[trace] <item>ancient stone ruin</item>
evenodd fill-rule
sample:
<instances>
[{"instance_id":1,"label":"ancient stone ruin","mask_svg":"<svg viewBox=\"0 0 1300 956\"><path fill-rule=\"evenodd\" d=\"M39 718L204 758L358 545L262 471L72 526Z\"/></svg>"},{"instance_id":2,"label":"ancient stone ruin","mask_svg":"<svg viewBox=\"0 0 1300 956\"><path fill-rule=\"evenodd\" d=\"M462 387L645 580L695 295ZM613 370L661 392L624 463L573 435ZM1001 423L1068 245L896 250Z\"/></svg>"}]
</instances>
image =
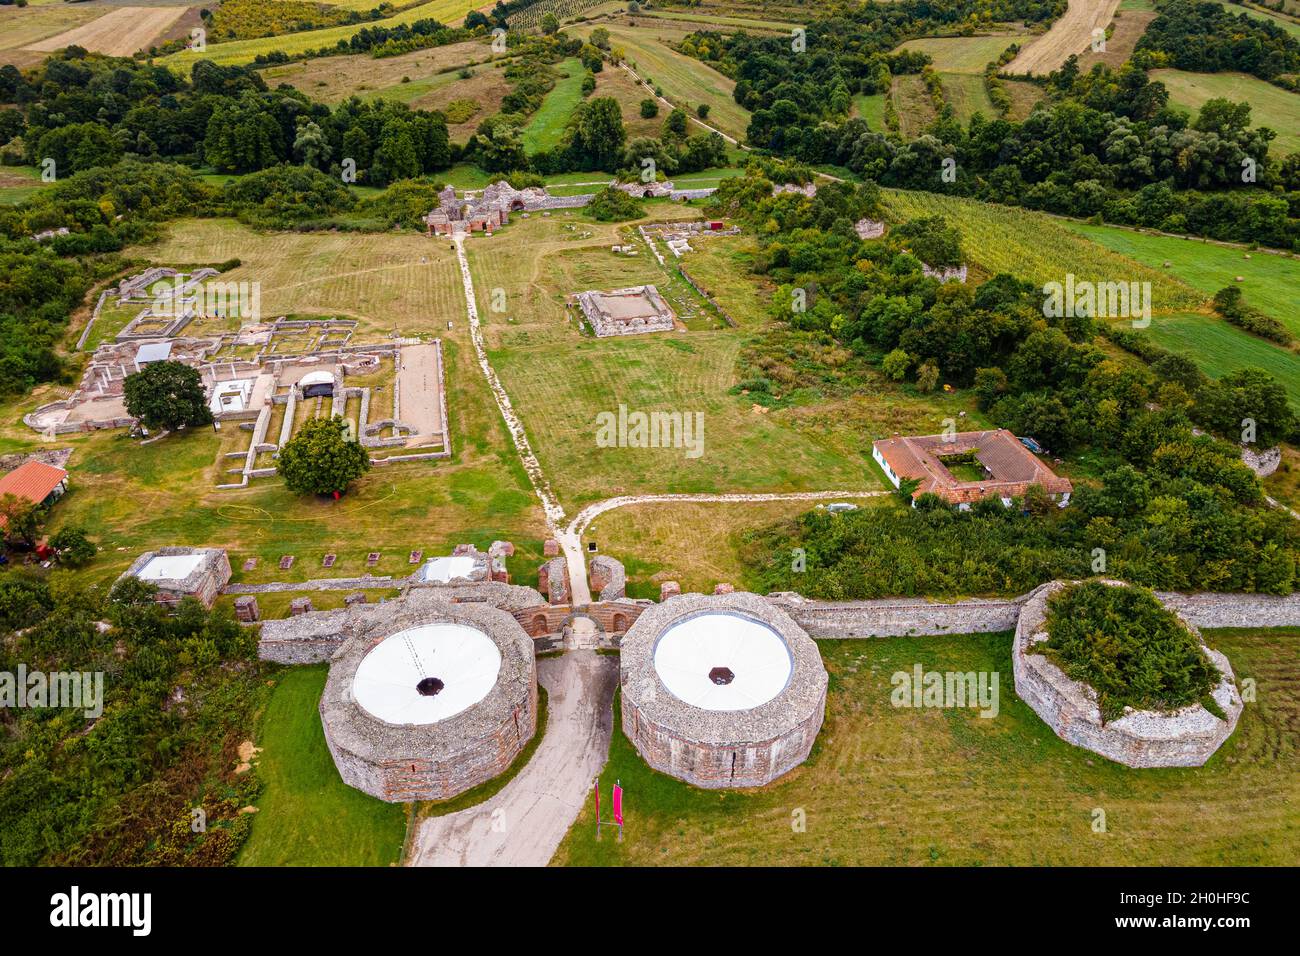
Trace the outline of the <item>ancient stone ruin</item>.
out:
<instances>
[{"instance_id":1,"label":"ancient stone ruin","mask_svg":"<svg viewBox=\"0 0 1300 956\"><path fill-rule=\"evenodd\" d=\"M672 330L676 316L653 284L604 292L591 290L580 293L576 296L578 305L595 335L599 337L640 334Z\"/></svg>"}]
</instances>

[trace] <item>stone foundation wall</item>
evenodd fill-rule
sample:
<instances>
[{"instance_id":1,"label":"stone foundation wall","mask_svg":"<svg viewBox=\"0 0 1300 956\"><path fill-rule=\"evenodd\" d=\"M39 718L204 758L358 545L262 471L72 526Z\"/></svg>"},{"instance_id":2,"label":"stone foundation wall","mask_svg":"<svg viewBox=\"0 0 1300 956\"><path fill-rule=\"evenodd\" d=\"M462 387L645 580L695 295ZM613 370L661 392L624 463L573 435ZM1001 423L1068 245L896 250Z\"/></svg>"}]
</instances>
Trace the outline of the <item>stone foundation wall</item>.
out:
<instances>
[{"instance_id":1,"label":"stone foundation wall","mask_svg":"<svg viewBox=\"0 0 1300 956\"><path fill-rule=\"evenodd\" d=\"M1062 740L1132 768L1202 766L1234 731L1243 706L1228 658L1202 644L1203 649L1221 673L1221 680L1211 694L1228 719L1220 719L1198 702L1170 713L1127 710L1124 716L1103 724L1094 689L1068 677L1058 666L1033 647L1049 637L1045 629L1048 599L1066 586L1058 581L1040 588L1026 603L1015 633L1012 656L1016 692ZM1201 640L1196 628L1183 619L1194 636Z\"/></svg>"}]
</instances>

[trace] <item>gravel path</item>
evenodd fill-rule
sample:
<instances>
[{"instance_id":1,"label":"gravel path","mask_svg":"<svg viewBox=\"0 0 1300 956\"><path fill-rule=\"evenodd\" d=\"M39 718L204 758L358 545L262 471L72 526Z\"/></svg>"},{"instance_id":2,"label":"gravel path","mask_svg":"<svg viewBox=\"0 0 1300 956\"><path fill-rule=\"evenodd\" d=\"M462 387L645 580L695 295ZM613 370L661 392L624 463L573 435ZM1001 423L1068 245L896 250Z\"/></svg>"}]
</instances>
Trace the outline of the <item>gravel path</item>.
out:
<instances>
[{"instance_id":1,"label":"gravel path","mask_svg":"<svg viewBox=\"0 0 1300 956\"><path fill-rule=\"evenodd\" d=\"M526 766L502 790L483 803L460 812L424 820L419 825L407 865L422 866L546 866L587 800L591 799L593 781L607 759L612 730L612 699L618 676L618 659L588 650L568 650L561 656L538 661L539 679L548 692L548 722L543 739Z\"/></svg>"}]
</instances>

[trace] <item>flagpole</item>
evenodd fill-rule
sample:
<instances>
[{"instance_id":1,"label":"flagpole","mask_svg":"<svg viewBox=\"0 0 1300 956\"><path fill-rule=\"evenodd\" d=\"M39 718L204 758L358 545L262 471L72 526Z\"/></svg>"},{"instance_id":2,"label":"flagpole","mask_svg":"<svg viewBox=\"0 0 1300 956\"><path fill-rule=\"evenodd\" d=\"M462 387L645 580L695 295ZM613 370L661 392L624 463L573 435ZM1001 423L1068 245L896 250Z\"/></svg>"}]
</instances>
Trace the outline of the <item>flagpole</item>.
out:
<instances>
[{"instance_id":1,"label":"flagpole","mask_svg":"<svg viewBox=\"0 0 1300 956\"><path fill-rule=\"evenodd\" d=\"M596 836L598 842L601 838L600 800L599 798L599 779L597 775L594 785L595 796Z\"/></svg>"}]
</instances>

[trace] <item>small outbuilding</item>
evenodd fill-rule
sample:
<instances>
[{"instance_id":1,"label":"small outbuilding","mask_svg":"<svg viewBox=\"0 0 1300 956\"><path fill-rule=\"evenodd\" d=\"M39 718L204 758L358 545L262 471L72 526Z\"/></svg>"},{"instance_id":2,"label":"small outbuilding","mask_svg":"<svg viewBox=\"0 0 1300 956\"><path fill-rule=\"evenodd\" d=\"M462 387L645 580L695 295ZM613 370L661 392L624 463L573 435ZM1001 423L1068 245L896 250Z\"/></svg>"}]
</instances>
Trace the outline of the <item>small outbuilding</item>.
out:
<instances>
[{"instance_id":1,"label":"small outbuilding","mask_svg":"<svg viewBox=\"0 0 1300 956\"><path fill-rule=\"evenodd\" d=\"M227 555L223 549L210 548L167 547L141 554L119 580L133 576L157 587L157 599L160 603L173 604L188 596L196 598L206 606L211 606L231 577L231 570Z\"/></svg>"}]
</instances>

